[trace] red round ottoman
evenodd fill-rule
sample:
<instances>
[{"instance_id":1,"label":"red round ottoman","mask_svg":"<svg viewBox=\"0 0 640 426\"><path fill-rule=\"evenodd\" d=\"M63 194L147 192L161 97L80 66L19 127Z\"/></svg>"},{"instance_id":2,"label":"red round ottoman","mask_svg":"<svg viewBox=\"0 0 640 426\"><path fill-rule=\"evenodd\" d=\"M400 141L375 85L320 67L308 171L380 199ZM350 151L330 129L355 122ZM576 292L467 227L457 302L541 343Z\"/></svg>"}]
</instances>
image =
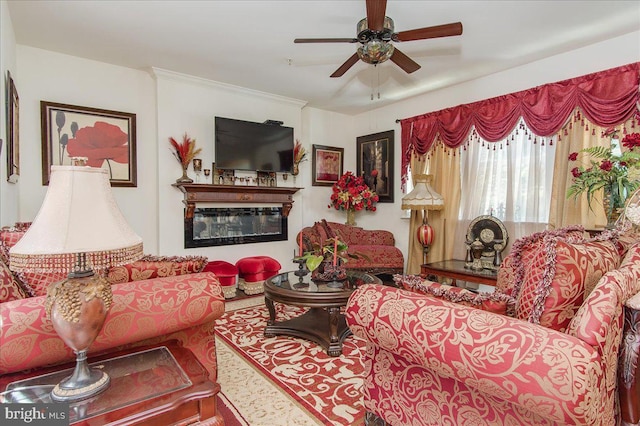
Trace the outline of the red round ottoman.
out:
<instances>
[{"instance_id":1,"label":"red round ottoman","mask_svg":"<svg viewBox=\"0 0 640 426\"><path fill-rule=\"evenodd\" d=\"M240 259L236 263L238 271L239 277L238 287L249 295L258 294L264 291L263 285L265 280L279 273L281 266L279 262L272 258L267 256L253 256Z\"/></svg>"},{"instance_id":2,"label":"red round ottoman","mask_svg":"<svg viewBox=\"0 0 640 426\"><path fill-rule=\"evenodd\" d=\"M225 261L218 260L216 261L212 261L207 264L203 270L203 272L209 271L215 273L221 285L225 299L236 297L236 288L238 269L235 265Z\"/></svg>"}]
</instances>

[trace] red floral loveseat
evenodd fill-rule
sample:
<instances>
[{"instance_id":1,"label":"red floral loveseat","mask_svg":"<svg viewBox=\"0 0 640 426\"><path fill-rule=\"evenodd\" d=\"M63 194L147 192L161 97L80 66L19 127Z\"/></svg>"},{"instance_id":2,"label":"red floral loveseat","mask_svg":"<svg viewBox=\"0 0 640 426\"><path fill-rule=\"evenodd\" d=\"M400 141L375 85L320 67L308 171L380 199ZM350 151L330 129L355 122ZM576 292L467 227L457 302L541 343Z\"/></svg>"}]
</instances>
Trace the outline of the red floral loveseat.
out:
<instances>
[{"instance_id":1,"label":"red floral loveseat","mask_svg":"<svg viewBox=\"0 0 640 426\"><path fill-rule=\"evenodd\" d=\"M370 424L411 425L554 425L558 424L591 425L637 424L640 420L640 400L638 378L639 314L628 301L638 299L640 290L640 237L632 234L604 233L600 239L584 240L580 227L536 234L517 242L501 267L496 293L477 294L461 289L448 288L414 276L396 276L396 281L406 289L374 285L364 286L354 292L346 308L347 322L353 333L366 340L364 402Z\"/></svg>"},{"instance_id":2,"label":"red floral loveseat","mask_svg":"<svg viewBox=\"0 0 640 426\"><path fill-rule=\"evenodd\" d=\"M198 256L178 257L161 257L147 256L142 259L127 265L113 268L108 271L107 278L112 284L113 301L102 330L90 349L91 353L112 352L128 347L155 344L176 340L184 347L192 351L207 370L212 381L217 381L217 367L214 328L215 320L224 313L224 299L217 277L211 272L200 273L207 262L207 258ZM37 274L14 273L8 269L8 251L24 233L28 225L19 224L15 227L0 229L0 390L25 370L68 362L76 359L71 349L58 337L44 309L45 295L48 284L59 280L61 276Z\"/></svg>"},{"instance_id":3,"label":"red floral loveseat","mask_svg":"<svg viewBox=\"0 0 640 426\"><path fill-rule=\"evenodd\" d=\"M337 236L348 245L348 252L360 255L357 259L350 259L345 264L345 269L353 269L374 274L387 273L403 273L404 259L401 251L395 245L395 238L391 232L384 230L368 230L358 227L323 220L310 227L303 228L296 237L296 241L300 241L300 234L302 234L303 249L305 252L314 250L314 245L322 246L326 239Z\"/></svg>"}]
</instances>

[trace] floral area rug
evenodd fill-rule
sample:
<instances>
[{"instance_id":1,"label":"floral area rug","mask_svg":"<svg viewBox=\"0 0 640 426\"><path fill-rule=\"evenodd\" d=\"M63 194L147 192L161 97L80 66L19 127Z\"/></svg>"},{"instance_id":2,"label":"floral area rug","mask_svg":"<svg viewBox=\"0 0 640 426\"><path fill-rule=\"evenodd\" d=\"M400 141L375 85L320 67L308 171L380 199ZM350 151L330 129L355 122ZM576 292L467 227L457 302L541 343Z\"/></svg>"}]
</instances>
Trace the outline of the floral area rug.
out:
<instances>
[{"instance_id":1,"label":"floral area rug","mask_svg":"<svg viewBox=\"0 0 640 426\"><path fill-rule=\"evenodd\" d=\"M344 425L363 424L364 410L362 402L363 368L361 355L364 351L364 341L351 336L344 341L343 354L339 357L331 357L316 343L297 338L282 336L267 338L262 335L268 319L268 313L262 297L249 301L243 300L241 304L227 303L227 312L216 322L219 380L224 398L252 426L305 425ZM303 308L276 304L278 322L304 313Z\"/></svg>"}]
</instances>

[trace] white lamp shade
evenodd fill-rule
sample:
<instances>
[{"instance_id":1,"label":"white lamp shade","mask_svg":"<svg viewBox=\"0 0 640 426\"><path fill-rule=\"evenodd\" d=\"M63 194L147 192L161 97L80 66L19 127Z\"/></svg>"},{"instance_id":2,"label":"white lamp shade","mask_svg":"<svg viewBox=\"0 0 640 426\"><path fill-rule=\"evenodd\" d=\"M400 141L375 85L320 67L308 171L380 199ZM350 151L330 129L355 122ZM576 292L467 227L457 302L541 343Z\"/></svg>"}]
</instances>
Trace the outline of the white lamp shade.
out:
<instances>
[{"instance_id":1,"label":"white lamp shade","mask_svg":"<svg viewBox=\"0 0 640 426\"><path fill-rule=\"evenodd\" d=\"M433 189L430 184L433 176L431 175L415 175L416 184L413 190L402 198L402 209L421 210L439 210L444 208L444 198Z\"/></svg>"},{"instance_id":2,"label":"white lamp shade","mask_svg":"<svg viewBox=\"0 0 640 426\"><path fill-rule=\"evenodd\" d=\"M85 254L92 268L98 270L135 261L143 255L143 240L131 229L121 212L112 194L107 171L102 169L80 166L52 166L49 185L43 204L37 216L23 237L10 250L10 269L18 271L56 272L70 272L76 263L77 254Z\"/></svg>"}]
</instances>

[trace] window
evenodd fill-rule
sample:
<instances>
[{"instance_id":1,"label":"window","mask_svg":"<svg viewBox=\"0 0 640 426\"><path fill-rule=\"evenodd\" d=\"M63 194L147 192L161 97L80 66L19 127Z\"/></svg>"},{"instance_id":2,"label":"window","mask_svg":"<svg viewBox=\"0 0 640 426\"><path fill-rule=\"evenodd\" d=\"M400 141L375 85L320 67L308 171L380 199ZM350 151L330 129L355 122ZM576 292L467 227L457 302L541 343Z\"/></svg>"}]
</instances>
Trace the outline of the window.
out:
<instances>
[{"instance_id":1,"label":"window","mask_svg":"<svg viewBox=\"0 0 640 426\"><path fill-rule=\"evenodd\" d=\"M547 223L551 198L554 161L557 137L545 138L533 135L522 122L505 141L494 143L485 142L473 131L466 150L460 149L461 169L461 202L459 216L460 221L469 221L481 215L493 215L504 222L525 223Z\"/></svg>"}]
</instances>

